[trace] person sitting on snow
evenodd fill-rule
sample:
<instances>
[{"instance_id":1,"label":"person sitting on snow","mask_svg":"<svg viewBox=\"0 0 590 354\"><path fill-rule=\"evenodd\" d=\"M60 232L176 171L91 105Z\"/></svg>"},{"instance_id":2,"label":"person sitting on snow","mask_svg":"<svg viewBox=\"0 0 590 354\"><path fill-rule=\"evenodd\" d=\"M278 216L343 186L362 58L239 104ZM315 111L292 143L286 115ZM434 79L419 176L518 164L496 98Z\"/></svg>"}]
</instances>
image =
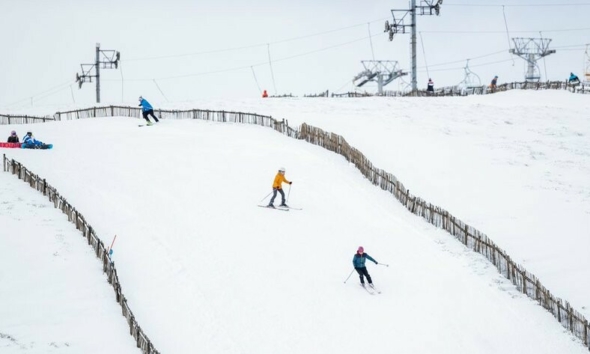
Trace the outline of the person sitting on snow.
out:
<instances>
[{"instance_id":1,"label":"person sitting on snow","mask_svg":"<svg viewBox=\"0 0 590 354\"><path fill-rule=\"evenodd\" d=\"M16 131L13 130L8 138L7 142L10 143L20 143L19 138L16 132Z\"/></svg>"},{"instance_id":2,"label":"person sitting on snow","mask_svg":"<svg viewBox=\"0 0 590 354\"><path fill-rule=\"evenodd\" d=\"M578 84L580 83L579 79L574 73L570 73L570 78L569 76L568 82L571 84Z\"/></svg>"},{"instance_id":3,"label":"person sitting on snow","mask_svg":"<svg viewBox=\"0 0 590 354\"><path fill-rule=\"evenodd\" d=\"M22 148L35 149L48 149L49 145L42 142L38 140L33 136L32 132L27 132L23 139L23 143Z\"/></svg>"}]
</instances>

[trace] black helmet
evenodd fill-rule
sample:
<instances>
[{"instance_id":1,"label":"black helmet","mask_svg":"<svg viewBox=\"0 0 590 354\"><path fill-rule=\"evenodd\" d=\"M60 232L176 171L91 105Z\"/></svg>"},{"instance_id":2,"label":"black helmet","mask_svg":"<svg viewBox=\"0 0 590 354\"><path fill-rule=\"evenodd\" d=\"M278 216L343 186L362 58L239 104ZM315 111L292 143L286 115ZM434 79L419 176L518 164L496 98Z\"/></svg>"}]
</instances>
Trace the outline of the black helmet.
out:
<instances>
[{"instance_id":1,"label":"black helmet","mask_svg":"<svg viewBox=\"0 0 590 354\"><path fill-rule=\"evenodd\" d=\"M32 132L28 131L30 132L27 132L27 135L32 135Z\"/></svg>"}]
</instances>

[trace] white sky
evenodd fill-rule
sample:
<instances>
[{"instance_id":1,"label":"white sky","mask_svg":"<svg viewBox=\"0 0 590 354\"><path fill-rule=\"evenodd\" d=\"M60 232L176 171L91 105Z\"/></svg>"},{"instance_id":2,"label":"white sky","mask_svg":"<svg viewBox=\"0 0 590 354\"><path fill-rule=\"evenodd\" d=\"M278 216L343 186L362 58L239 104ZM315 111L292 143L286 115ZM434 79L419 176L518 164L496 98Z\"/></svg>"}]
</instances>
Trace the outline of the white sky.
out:
<instances>
[{"instance_id":1,"label":"white sky","mask_svg":"<svg viewBox=\"0 0 590 354\"><path fill-rule=\"evenodd\" d=\"M571 336L546 310L517 291L484 257L469 250L444 231L411 214L388 193L369 183L354 166L337 154L259 126L165 119L154 127L137 128L138 119L116 117L3 127L6 131L32 129L40 140L56 144L53 150L5 149L7 153L52 183L86 218L106 243L117 233L114 257L126 297L143 329L162 353L193 353L196 347L207 353L356 353L360 351L412 353L587 353L587 349ZM514 258L538 275L553 293L570 301L577 308L588 314L588 210L589 123L579 112L588 111L587 97L563 92L510 92L495 95L429 99L349 99L221 100L209 103L220 108L232 107L290 119L294 126L301 119L341 134L377 165L397 175L411 191L439 204L485 232ZM73 261L75 254L63 249L66 241L90 250L73 226L51 222L50 211L64 221L62 212L29 202L17 208L20 192L35 193L28 185L16 181L0 192L10 196L0 210L11 218L10 235L40 218L47 230L26 235L58 240L36 251L60 263L63 255ZM42 332L16 326L18 314L0 312L0 331L26 343L67 342L73 335L66 325L39 339ZM304 210L284 212L255 207L268 192L278 167L287 167L289 203ZM358 276L342 284L352 269L352 256L359 245L385 266L367 265L382 295L370 296L358 286ZM54 324L64 322L58 313L75 320L82 311L72 311L66 291L55 296ZM114 295L101 274L99 262L90 254L87 262L96 262L97 287L110 294L96 304L115 307ZM118 310L112 309L117 318L106 316L101 325L113 320L113 328L125 323ZM15 290L22 285L17 275L0 286ZM121 353L130 341L117 338ZM78 353L78 347L59 351ZM81 334L75 343L85 344Z\"/></svg>"},{"instance_id":2,"label":"white sky","mask_svg":"<svg viewBox=\"0 0 590 354\"><path fill-rule=\"evenodd\" d=\"M80 90L72 84L81 64L94 62L95 43L100 42L102 48L118 50L122 54L121 70L102 71L102 102L135 102L139 94L152 99L176 101L188 99L215 97L258 97L260 88L272 93L300 95L324 91L344 91L352 89L351 78L362 70L360 60L373 59L372 48L376 59L398 60L404 69L410 68L409 35L398 35L391 43L383 32L384 20L391 20L391 9L408 8L407 2L378 0L368 2L348 1L294 1L274 0L236 1L132 0L80 1L2 0L0 8L0 46L4 49L0 61L0 108L8 109L50 103L95 103L95 84L87 84ZM440 16L418 17L418 44L419 86L424 87L427 80L426 63L437 86L458 84L462 79L465 60L499 52L470 62L472 69L486 83L497 74L501 82L523 80L525 60L508 55L508 42L501 0L471 2L471 5L497 5L493 6L458 6L459 0L443 3ZM553 38L552 47L559 51L542 61L541 74L551 79L565 79L571 70L582 75L585 44L590 42L590 27L587 23L588 3L565 0L561 6L539 6L557 1L534 1L536 7L514 6L531 2L512 2L504 8L510 37L540 37ZM444 33L439 31L499 31L495 33ZM273 61L274 83L269 65L269 49ZM396 81L387 87L394 90L402 87ZM184 54L216 51L216 53L180 56ZM349 27L345 29L316 36L307 36ZM166 59L145 59L172 55ZM373 36L371 45L368 22ZM441 67L435 64L455 62Z\"/></svg>"}]
</instances>

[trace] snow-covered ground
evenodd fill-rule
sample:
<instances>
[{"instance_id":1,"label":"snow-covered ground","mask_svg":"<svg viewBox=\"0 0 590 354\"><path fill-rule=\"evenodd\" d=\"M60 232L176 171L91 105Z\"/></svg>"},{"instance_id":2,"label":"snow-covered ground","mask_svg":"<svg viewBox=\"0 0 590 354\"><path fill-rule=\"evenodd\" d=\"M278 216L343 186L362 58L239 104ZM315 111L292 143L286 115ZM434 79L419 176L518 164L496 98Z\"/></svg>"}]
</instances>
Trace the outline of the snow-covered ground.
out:
<instances>
[{"instance_id":1,"label":"snow-covered ground","mask_svg":"<svg viewBox=\"0 0 590 354\"><path fill-rule=\"evenodd\" d=\"M305 142L287 138L265 127L168 119L154 127L137 128L137 120L129 118L104 118L4 128L24 131L33 127L37 137L56 146L50 151L5 150L10 155L44 177L84 214L103 240L118 235L114 256L124 291L141 326L162 353L264 353L357 353L361 351L415 353L557 353L587 353L586 349L563 329L552 315L521 294L482 257L464 248L446 233L431 226L403 209L391 196L368 183L356 169L339 156ZM268 113L283 103L281 117L304 120L344 135L378 165L398 175L414 192L442 205L460 217L454 206L411 185L415 176L397 172L398 157L424 149L438 131L432 123L422 121L427 139L409 144L412 129L408 128L402 152L362 130L373 121L384 125L372 131L386 138L386 121L369 109L370 101L353 100L300 102L302 110L315 108L317 117L327 115L325 126L298 112L293 101L265 101L258 113ZM289 202L304 210L284 212L255 207L268 192L278 166L287 167L287 178L293 180ZM359 245L386 266L367 266L382 294L371 297L357 285L357 276L342 284L350 272L352 255ZM464 218L470 223L477 215L475 202L463 197L473 210ZM382 104L412 106L412 100L384 100ZM448 122L467 141L480 141ZM435 174L421 177L431 183L440 183ZM367 112L366 121L359 120L355 108ZM96 277L100 277L99 263L88 254L88 262L96 262ZM77 235L72 235L71 242L86 243ZM480 228L496 239L486 224ZM413 119L400 117L410 128ZM481 132L491 131L488 126L480 127Z\"/></svg>"},{"instance_id":2,"label":"snow-covered ground","mask_svg":"<svg viewBox=\"0 0 590 354\"><path fill-rule=\"evenodd\" d=\"M590 190L590 97L563 91L515 91L484 96L428 98L281 99L229 101L225 100L187 102L184 106L194 108L254 112L288 120L292 127L304 122L341 135L362 152L378 167L394 174L412 193L446 209L454 215L485 233L518 262L536 275L556 295L569 301L590 319Z\"/></svg>"},{"instance_id":3,"label":"snow-covered ground","mask_svg":"<svg viewBox=\"0 0 590 354\"><path fill-rule=\"evenodd\" d=\"M115 301L115 294L102 272L101 265L75 226L67 221L67 217L54 207L43 195L8 173L0 173L0 352L4 354L19 353L38 354L53 353L139 353L132 337L128 335L129 329L119 307Z\"/></svg>"}]
</instances>

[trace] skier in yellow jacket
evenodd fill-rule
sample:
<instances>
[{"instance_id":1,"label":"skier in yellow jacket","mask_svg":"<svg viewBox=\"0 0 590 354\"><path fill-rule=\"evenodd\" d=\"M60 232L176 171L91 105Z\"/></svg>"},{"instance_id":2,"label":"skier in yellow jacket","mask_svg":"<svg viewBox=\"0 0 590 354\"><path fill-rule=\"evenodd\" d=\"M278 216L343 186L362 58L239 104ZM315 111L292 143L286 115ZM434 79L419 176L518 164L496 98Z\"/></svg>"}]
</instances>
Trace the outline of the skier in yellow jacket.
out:
<instances>
[{"instance_id":1,"label":"skier in yellow jacket","mask_svg":"<svg viewBox=\"0 0 590 354\"><path fill-rule=\"evenodd\" d=\"M285 196L284 192L282 188L282 183L287 183L291 186L292 182L287 180L284 175L285 175L285 168L281 167L275 177L273 184L273 195L269 203L268 207L270 207L274 208L273 204L278 192L281 194L282 200L281 204L280 206L284 207L288 207L288 205L286 205Z\"/></svg>"}]
</instances>

